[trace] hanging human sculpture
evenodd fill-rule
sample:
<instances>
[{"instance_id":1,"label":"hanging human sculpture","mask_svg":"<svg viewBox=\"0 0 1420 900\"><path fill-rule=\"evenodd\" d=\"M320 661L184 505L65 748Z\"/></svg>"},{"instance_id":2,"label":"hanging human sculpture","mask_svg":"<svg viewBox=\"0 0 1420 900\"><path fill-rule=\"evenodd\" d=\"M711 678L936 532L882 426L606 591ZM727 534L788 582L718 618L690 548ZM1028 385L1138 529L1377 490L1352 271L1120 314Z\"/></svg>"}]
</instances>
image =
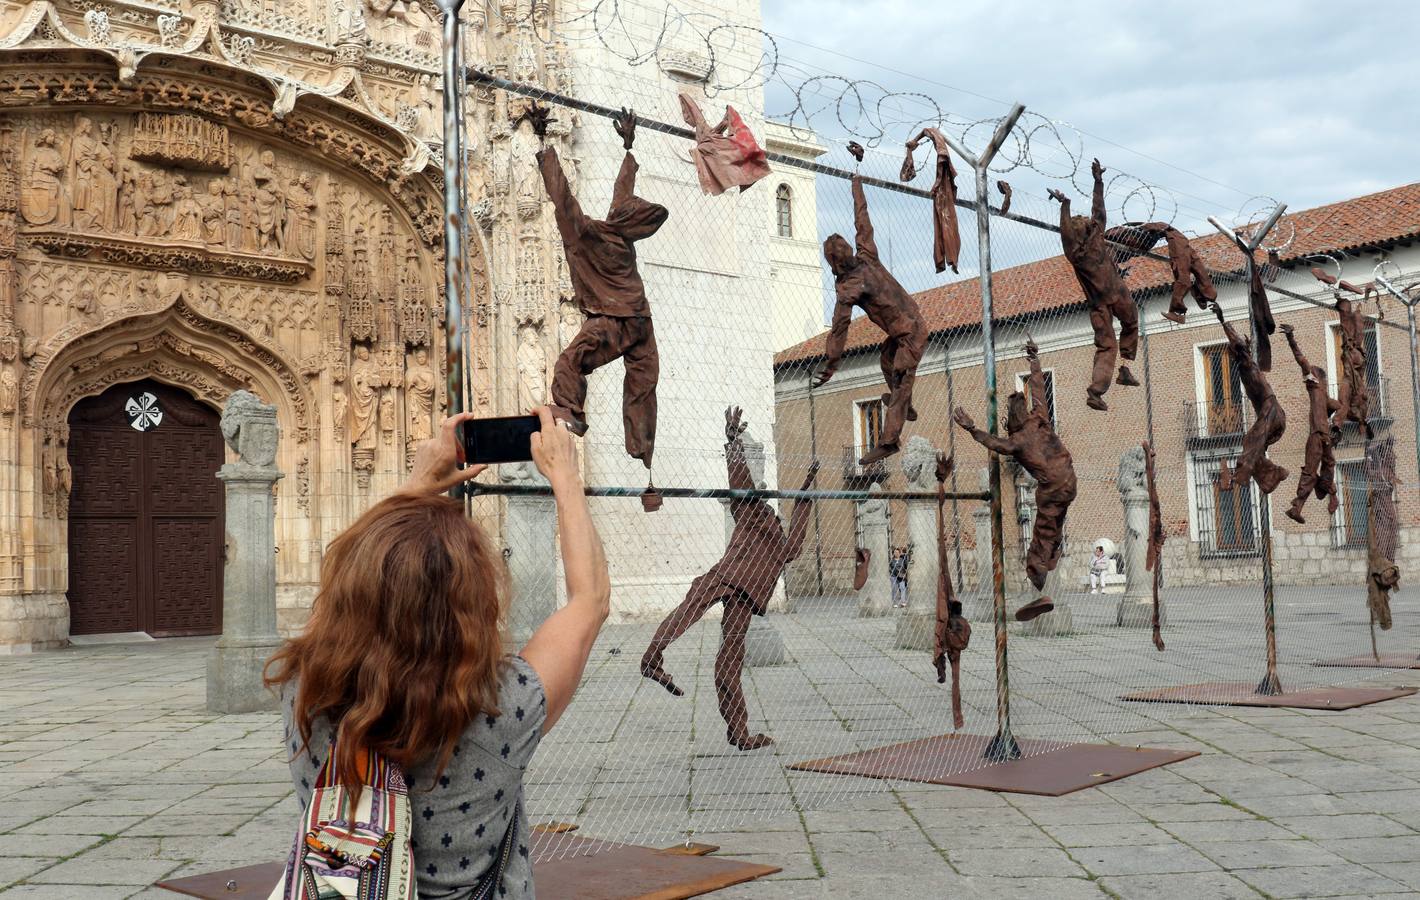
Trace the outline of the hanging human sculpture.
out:
<instances>
[{"instance_id":1,"label":"hanging human sculpture","mask_svg":"<svg viewBox=\"0 0 1420 900\"><path fill-rule=\"evenodd\" d=\"M683 92L679 96L682 118L694 130L694 143L690 150L690 158L695 167L702 191L709 195L718 195L736 186L743 191L770 173L766 156L734 107L728 105L721 122L712 128L693 99Z\"/></svg>"},{"instance_id":2,"label":"hanging human sculpture","mask_svg":"<svg viewBox=\"0 0 1420 900\"><path fill-rule=\"evenodd\" d=\"M1145 467L1145 478L1149 501L1149 530L1146 554L1146 570L1152 573L1152 642L1160 653L1166 649L1161 633L1161 611L1160 594L1162 574L1161 555L1167 536L1163 527L1160 500L1156 485L1155 453L1149 441L1144 441L1142 445Z\"/></svg>"},{"instance_id":3,"label":"hanging human sculpture","mask_svg":"<svg viewBox=\"0 0 1420 900\"><path fill-rule=\"evenodd\" d=\"M988 450L1010 456L1037 481L1035 519L1027 556L1027 577L1038 592L1043 589L1047 575L1057 567L1062 552L1065 518L1078 489L1072 458L1050 421L1048 399L1037 345L1029 338L1024 348L1031 368L1028 383L1030 401L1018 390L1008 397L1006 429L1005 439L978 428L964 408L958 406L953 416L955 422ZM1050 597L1042 595L1016 611L1017 621L1028 621L1055 608Z\"/></svg>"},{"instance_id":4,"label":"hanging human sculpture","mask_svg":"<svg viewBox=\"0 0 1420 900\"><path fill-rule=\"evenodd\" d=\"M1006 180L998 180L996 183L997 188L1003 195L1003 199L1000 208L1000 216L1007 216L1010 210L1012 199L1012 187Z\"/></svg>"},{"instance_id":5,"label":"hanging human sculpture","mask_svg":"<svg viewBox=\"0 0 1420 900\"><path fill-rule=\"evenodd\" d=\"M576 336L563 350L555 363L551 394L555 410L578 436L587 433L585 406L588 374L617 359L624 360L623 414L626 452L651 469L656 430L659 357L649 304L637 265L636 243L655 234L669 216L665 207L634 195L638 165L632 153L636 118L625 108L613 123L626 151L614 188L606 220L594 220L583 212L566 179L555 148L541 146L536 157L561 236L577 303L586 318ZM541 142L545 139L549 119L547 108L533 104L525 114ZM642 503L648 512L660 507L660 496L649 486Z\"/></svg>"},{"instance_id":6,"label":"hanging human sculpture","mask_svg":"<svg viewBox=\"0 0 1420 900\"><path fill-rule=\"evenodd\" d=\"M1328 500L1328 514L1335 513L1339 503L1337 486L1335 482L1334 431L1332 416L1340 407L1340 402L1330 396L1325 369L1311 364L1300 348L1291 325L1283 324L1281 329L1301 370L1309 400L1309 428L1296 495L1285 515L1300 524L1304 524L1303 507L1310 496Z\"/></svg>"},{"instance_id":7,"label":"hanging human sculpture","mask_svg":"<svg viewBox=\"0 0 1420 900\"><path fill-rule=\"evenodd\" d=\"M1285 413L1266 378L1253 358L1251 341L1240 336L1224 318L1221 306L1215 303L1211 307L1223 329L1228 340L1233 366L1254 409L1254 421L1243 436L1242 447L1235 470L1224 461L1220 466L1218 484L1220 491L1231 491L1235 485L1244 485L1251 477L1264 494L1271 494L1287 476L1289 472L1266 457L1267 449L1281 439L1286 425Z\"/></svg>"},{"instance_id":8,"label":"hanging human sculpture","mask_svg":"<svg viewBox=\"0 0 1420 900\"><path fill-rule=\"evenodd\" d=\"M1169 309L1161 315L1165 318L1183 325L1186 321L1187 310L1183 300L1190 292L1201 310L1217 300L1217 292L1206 265L1187 237L1168 223L1160 222L1129 223L1109 229L1105 234L1106 240L1120 245L1135 253L1149 253L1161 238L1166 242L1173 280Z\"/></svg>"},{"instance_id":9,"label":"hanging human sculpture","mask_svg":"<svg viewBox=\"0 0 1420 900\"><path fill-rule=\"evenodd\" d=\"M664 686L674 697L684 694L663 667L663 652L716 604L723 604L722 639L715 663L714 676L720 712L727 726L727 741L740 750L753 750L773 743L772 737L748 733L748 715L740 678L745 652L745 641L751 615L764 615L778 579L787 565L799 556L807 530L813 501L797 499L790 514L787 534L774 510L764 499L731 499L730 512L735 524L728 546L720 560L705 573L695 579L682 603L662 620L640 662L640 674ZM763 488L755 483L746 460L743 437L746 426L739 407L726 409L725 450L729 488L739 490ZM812 488L819 466L816 459L810 466L800 490Z\"/></svg>"},{"instance_id":10,"label":"hanging human sculpture","mask_svg":"<svg viewBox=\"0 0 1420 900\"><path fill-rule=\"evenodd\" d=\"M1400 572L1395 562L1398 538L1398 518L1394 494L1398 482L1395 470L1394 438L1369 444L1366 451L1365 468L1368 514L1368 606L1374 622L1384 631L1392 627L1389 595L1399 584Z\"/></svg>"},{"instance_id":11,"label":"hanging human sculpture","mask_svg":"<svg viewBox=\"0 0 1420 900\"><path fill-rule=\"evenodd\" d=\"M958 272L958 264L961 242L956 212L957 197L955 184L956 172L950 157L949 147L943 134L936 127L927 127L906 143L906 155L900 171L900 181L907 182L913 180L917 174L913 153L924 139L930 139L937 154L935 178L930 190L933 206L934 263L936 272L941 273L949 265L954 273Z\"/></svg>"},{"instance_id":12,"label":"hanging human sculpture","mask_svg":"<svg viewBox=\"0 0 1420 900\"><path fill-rule=\"evenodd\" d=\"M1138 386L1139 382L1129 369L1127 363L1136 359L1139 337L1137 308L1106 242L1106 215L1103 178L1104 169L1097 158L1092 164L1094 184L1091 216L1071 216L1071 200L1058 190L1052 188L1048 194L1061 204L1060 225L1062 246L1085 296L1095 340L1095 352L1091 382L1087 390L1087 405L1096 410L1108 410L1108 405L1103 398L1109 387L1117 359L1121 356L1126 363L1119 365L1115 382L1125 386ZM1119 334L1115 335L1114 320L1119 321Z\"/></svg>"},{"instance_id":13,"label":"hanging human sculpture","mask_svg":"<svg viewBox=\"0 0 1420 900\"><path fill-rule=\"evenodd\" d=\"M887 410L878 444L860 459L860 465L869 465L897 452L904 423L918 418L911 402L916 371L927 342L927 330L916 301L885 268L878 255L861 178L855 174L852 181L856 235L856 251L837 233L830 235L823 244L823 253L835 278L836 304L831 328L826 341L826 364L814 381L814 387L821 387L835 374L845 351L847 335L855 307L861 307L869 320L887 333L880 352L880 367L889 390L882 398ZM860 147L854 152L861 161Z\"/></svg>"},{"instance_id":14,"label":"hanging human sculpture","mask_svg":"<svg viewBox=\"0 0 1420 900\"><path fill-rule=\"evenodd\" d=\"M933 661L939 684L945 682L947 665L950 664L952 684L951 691L954 728L959 729L964 725L960 686L960 666L961 654L969 645L971 628L963 613L962 603L954 597L948 565L944 509L946 498L946 481L954 466L954 459L939 452L936 459L937 503L936 514L937 534L938 574Z\"/></svg>"}]
</instances>

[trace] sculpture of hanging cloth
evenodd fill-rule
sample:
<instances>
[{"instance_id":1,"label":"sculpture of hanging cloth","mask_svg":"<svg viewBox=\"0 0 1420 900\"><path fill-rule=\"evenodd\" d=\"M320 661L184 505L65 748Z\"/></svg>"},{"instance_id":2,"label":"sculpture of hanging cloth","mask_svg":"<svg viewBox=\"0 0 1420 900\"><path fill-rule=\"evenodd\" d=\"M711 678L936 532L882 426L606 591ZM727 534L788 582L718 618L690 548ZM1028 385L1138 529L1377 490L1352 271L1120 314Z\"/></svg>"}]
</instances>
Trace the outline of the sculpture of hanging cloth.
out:
<instances>
[{"instance_id":1,"label":"sculpture of hanging cloth","mask_svg":"<svg viewBox=\"0 0 1420 900\"><path fill-rule=\"evenodd\" d=\"M933 202L934 260L936 272L942 273L949 264L954 273L958 272L958 263L961 241L956 212L957 194L955 184L956 172L952 164L947 143L941 132L933 127L928 127L906 143L906 155L900 173L900 181L907 182L916 177L916 169L913 154L924 138L931 139L937 154L936 178L930 190Z\"/></svg>"},{"instance_id":2,"label":"sculpture of hanging cloth","mask_svg":"<svg viewBox=\"0 0 1420 900\"><path fill-rule=\"evenodd\" d=\"M701 188L707 195L719 195L737 186L743 191L770 173L765 154L733 106L728 106L720 123L712 128L708 123L698 105L686 93L680 93L679 98L683 120L694 129L695 143L690 152L690 158L696 169Z\"/></svg>"}]
</instances>

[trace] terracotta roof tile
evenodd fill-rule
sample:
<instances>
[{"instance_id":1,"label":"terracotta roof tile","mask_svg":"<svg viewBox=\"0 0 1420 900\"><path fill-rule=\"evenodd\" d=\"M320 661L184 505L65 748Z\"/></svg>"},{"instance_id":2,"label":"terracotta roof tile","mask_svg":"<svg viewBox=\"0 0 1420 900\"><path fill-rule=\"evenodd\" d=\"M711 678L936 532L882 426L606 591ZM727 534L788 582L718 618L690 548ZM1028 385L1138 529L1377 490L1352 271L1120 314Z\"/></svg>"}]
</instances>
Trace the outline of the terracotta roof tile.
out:
<instances>
[{"instance_id":1,"label":"terracotta roof tile","mask_svg":"<svg viewBox=\"0 0 1420 900\"><path fill-rule=\"evenodd\" d=\"M1320 253L1350 252L1377 245L1420 237L1420 182L1284 216L1279 228L1293 232L1291 244L1281 255L1283 264ZM1084 297L1065 257L1056 256L996 271L992 280L997 319L1068 308L1083 303ZM979 279L972 278L950 283L915 294L931 333L974 326L980 322ZM1159 260L1139 257L1130 264L1126 281L1132 291L1166 288L1172 281L1168 264ZM1238 270L1238 254L1223 235L1211 234L1193 240L1194 245L1214 273ZM882 332L864 316L857 316L848 328L847 353L878 347ZM826 332L777 353L776 367L822 358ZM1161 242L1156 252L1165 252Z\"/></svg>"}]
</instances>

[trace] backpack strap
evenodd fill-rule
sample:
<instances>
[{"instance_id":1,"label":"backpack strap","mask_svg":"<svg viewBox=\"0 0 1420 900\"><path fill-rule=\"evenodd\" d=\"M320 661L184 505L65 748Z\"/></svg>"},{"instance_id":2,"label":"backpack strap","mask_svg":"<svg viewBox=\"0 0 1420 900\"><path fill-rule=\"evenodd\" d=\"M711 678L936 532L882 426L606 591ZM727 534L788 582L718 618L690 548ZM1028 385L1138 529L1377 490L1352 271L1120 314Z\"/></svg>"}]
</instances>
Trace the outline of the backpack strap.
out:
<instances>
[{"instance_id":1,"label":"backpack strap","mask_svg":"<svg viewBox=\"0 0 1420 900\"><path fill-rule=\"evenodd\" d=\"M467 900L491 900L501 883L508 866L517 834L521 811L515 802L513 813L507 830L499 846L493 867L487 872L469 896Z\"/></svg>"}]
</instances>

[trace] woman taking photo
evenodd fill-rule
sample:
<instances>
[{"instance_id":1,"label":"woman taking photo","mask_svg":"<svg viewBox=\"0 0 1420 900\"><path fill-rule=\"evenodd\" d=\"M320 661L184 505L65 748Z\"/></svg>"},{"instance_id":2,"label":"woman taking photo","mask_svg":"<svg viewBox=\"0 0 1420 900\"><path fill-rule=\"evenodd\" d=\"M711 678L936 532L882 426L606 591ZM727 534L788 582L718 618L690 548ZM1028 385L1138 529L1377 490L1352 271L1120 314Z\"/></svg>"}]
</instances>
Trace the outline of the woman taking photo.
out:
<instances>
[{"instance_id":1,"label":"woman taking photo","mask_svg":"<svg viewBox=\"0 0 1420 900\"><path fill-rule=\"evenodd\" d=\"M307 809L333 744L336 749L327 780L357 791L367 775L367 757L398 764L408 788L413 866L419 900L454 900L495 879L493 897L534 897L528 822L523 812L523 774L542 736L554 726L573 697L595 639L608 614L610 586L603 549L587 508L572 436L540 407L541 432L532 437L532 459L554 490L568 602L545 621L516 656L504 655L499 632L505 608L502 554L456 501L442 495L454 485L480 474L482 465L460 469L457 427L469 414L448 418L435 438L419 447L408 483L370 509L328 546L311 618L301 635L286 642L268 663L267 684L280 690L292 777L302 808Z\"/></svg>"}]
</instances>

